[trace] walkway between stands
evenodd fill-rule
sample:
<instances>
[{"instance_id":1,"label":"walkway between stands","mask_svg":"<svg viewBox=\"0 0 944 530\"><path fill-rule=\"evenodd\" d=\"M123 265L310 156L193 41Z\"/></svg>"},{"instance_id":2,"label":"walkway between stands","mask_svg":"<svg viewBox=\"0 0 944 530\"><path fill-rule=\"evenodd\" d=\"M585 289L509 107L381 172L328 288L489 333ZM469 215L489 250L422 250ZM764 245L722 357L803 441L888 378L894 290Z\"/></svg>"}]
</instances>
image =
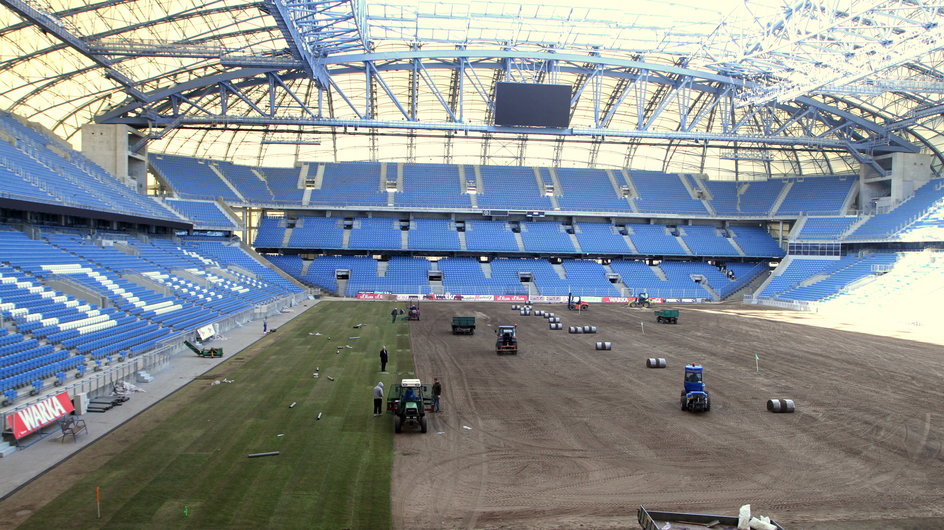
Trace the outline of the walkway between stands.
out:
<instances>
[{"instance_id":1,"label":"walkway between stands","mask_svg":"<svg viewBox=\"0 0 944 530\"><path fill-rule=\"evenodd\" d=\"M155 378L150 384L130 381L145 391L133 393L130 400L104 413L87 413L81 417L87 422L88 434L81 433L74 443L70 437L61 442L59 427L53 425L48 428L51 434L36 443L5 458L0 458L0 499L4 498L36 477L123 424L167 396L254 343L263 336L263 321L254 321L243 327L230 330L221 339L208 341L203 347L223 347L225 354L222 359L201 358L185 349L164 366L148 371ZM319 301L305 301L288 313L281 313L268 317L267 326L269 330L277 328L305 312L308 308Z\"/></svg>"}]
</instances>

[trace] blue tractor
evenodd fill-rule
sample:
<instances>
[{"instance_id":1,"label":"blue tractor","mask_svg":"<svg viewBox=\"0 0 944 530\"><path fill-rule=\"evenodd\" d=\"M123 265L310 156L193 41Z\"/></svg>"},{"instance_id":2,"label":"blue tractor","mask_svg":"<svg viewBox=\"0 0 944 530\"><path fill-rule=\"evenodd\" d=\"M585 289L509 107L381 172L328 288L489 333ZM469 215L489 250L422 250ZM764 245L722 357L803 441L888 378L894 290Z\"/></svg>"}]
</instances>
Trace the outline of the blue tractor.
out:
<instances>
[{"instance_id":1,"label":"blue tractor","mask_svg":"<svg viewBox=\"0 0 944 530\"><path fill-rule=\"evenodd\" d=\"M692 362L690 365L685 366L684 381L684 390L681 392L680 403L682 411L701 412L706 412L710 410L710 397L705 389L705 385L703 379L703 366Z\"/></svg>"}]
</instances>

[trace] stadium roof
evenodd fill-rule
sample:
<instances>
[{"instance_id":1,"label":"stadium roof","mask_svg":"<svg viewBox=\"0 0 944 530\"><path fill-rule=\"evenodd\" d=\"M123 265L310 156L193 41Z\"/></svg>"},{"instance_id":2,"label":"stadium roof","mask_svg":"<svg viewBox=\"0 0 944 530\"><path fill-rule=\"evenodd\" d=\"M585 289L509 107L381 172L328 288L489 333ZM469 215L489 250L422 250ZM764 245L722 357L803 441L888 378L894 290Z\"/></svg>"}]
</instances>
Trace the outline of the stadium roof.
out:
<instances>
[{"instance_id":1,"label":"stadium roof","mask_svg":"<svg viewBox=\"0 0 944 530\"><path fill-rule=\"evenodd\" d=\"M924 152L934 155L936 172L944 165L940 133L944 90L942 2L884 1L713 2L709 8L700 0L593 3L594 7L556 0L514 2L476 1L265 0L261 1L123 0L83 1L0 0L8 9L0 12L0 106L79 144L79 128L88 122L125 123L148 131L151 151L234 160L238 164L289 165L299 160L364 160L616 167L704 173L721 178L846 172L866 163L881 171L872 156L890 152ZM570 85L572 93L570 126L564 129L496 127L493 120L495 84L501 81Z\"/></svg>"}]
</instances>

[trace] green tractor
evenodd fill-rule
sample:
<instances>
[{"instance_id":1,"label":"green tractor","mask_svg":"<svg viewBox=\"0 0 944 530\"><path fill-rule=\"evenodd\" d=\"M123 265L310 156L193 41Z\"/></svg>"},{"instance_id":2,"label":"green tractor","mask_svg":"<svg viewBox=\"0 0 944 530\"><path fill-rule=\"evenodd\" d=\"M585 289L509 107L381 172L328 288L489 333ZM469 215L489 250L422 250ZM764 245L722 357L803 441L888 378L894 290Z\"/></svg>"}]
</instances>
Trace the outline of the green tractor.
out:
<instances>
[{"instance_id":1,"label":"green tractor","mask_svg":"<svg viewBox=\"0 0 944 530\"><path fill-rule=\"evenodd\" d=\"M430 385L423 385L419 379L403 379L399 385L394 385L391 395L387 401L387 410L394 414L394 433L401 433L405 426L418 426L421 433L427 433L428 427L426 412L433 412L433 403Z\"/></svg>"},{"instance_id":2,"label":"green tractor","mask_svg":"<svg viewBox=\"0 0 944 530\"><path fill-rule=\"evenodd\" d=\"M650 308L651 304L649 297L646 292L641 293L631 301L629 305L633 308L641 307Z\"/></svg>"}]
</instances>

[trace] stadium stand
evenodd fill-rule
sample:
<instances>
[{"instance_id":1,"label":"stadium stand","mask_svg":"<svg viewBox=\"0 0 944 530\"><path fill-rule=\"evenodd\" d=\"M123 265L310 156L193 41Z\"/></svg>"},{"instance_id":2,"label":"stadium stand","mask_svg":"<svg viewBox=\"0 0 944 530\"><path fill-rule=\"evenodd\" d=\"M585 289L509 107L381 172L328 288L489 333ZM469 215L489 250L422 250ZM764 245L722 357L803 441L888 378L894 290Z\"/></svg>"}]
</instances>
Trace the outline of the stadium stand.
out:
<instances>
[{"instance_id":1,"label":"stadium stand","mask_svg":"<svg viewBox=\"0 0 944 530\"><path fill-rule=\"evenodd\" d=\"M59 204L99 211L133 215L156 219L180 219L152 198L141 196L120 183L103 169L59 140L24 125L8 113L0 112L0 129L13 143L0 138L0 195L27 201L51 204Z\"/></svg>"},{"instance_id":2,"label":"stadium stand","mask_svg":"<svg viewBox=\"0 0 944 530\"><path fill-rule=\"evenodd\" d=\"M596 169L558 168L555 172L561 187L557 200L561 210L590 211L630 211L627 201L620 196L618 181L611 181L607 171Z\"/></svg>"},{"instance_id":3,"label":"stadium stand","mask_svg":"<svg viewBox=\"0 0 944 530\"><path fill-rule=\"evenodd\" d=\"M783 201L777 209L776 215L806 215L813 214L824 215L828 214L839 215L846 213L842 210L854 186L858 184L857 176L826 176L824 177L812 177L787 181L792 184Z\"/></svg>"},{"instance_id":4,"label":"stadium stand","mask_svg":"<svg viewBox=\"0 0 944 530\"><path fill-rule=\"evenodd\" d=\"M300 185L301 169L297 167L291 168L258 168L266 183L268 188L272 193L275 203L297 204L301 204L304 194L304 186ZM306 164L302 167L309 169L314 166Z\"/></svg>"},{"instance_id":5,"label":"stadium stand","mask_svg":"<svg viewBox=\"0 0 944 530\"><path fill-rule=\"evenodd\" d=\"M334 217L299 217L291 234L288 246L292 248L317 249L341 249L344 236L343 219Z\"/></svg>"},{"instance_id":6,"label":"stadium stand","mask_svg":"<svg viewBox=\"0 0 944 530\"><path fill-rule=\"evenodd\" d=\"M681 246L676 238L670 232L667 226L661 225L626 224L626 227L629 232L629 236L637 250L641 254L660 256L675 256L688 255L685 249Z\"/></svg>"},{"instance_id":7,"label":"stadium stand","mask_svg":"<svg viewBox=\"0 0 944 530\"><path fill-rule=\"evenodd\" d=\"M585 222L575 223L575 234L581 248L584 253L606 254L617 254L622 255L631 252L630 248L627 244L624 236L619 233L616 227L610 224Z\"/></svg>"},{"instance_id":8,"label":"stadium stand","mask_svg":"<svg viewBox=\"0 0 944 530\"><path fill-rule=\"evenodd\" d=\"M654 171L630 170L630 177L634 186L639 194L636 204L640 212L707 215L708 213L701 200L694 199L682 181L679 175L672 175Z\"/></svg>"},{"instance_id":9,"label":"stadium stand","mask_svg":"<svg viewBox=\"0 0 944 530\"><path fill-rule=\"evenodd\" d=\"M552 205L548 197L544 195L544 190L539 188L533 168L526 167L494 166L478 166L483 184L483 190L479 191L477 198L478 204L481 208L498 209L547 211L552 209Z\"/></svg>"},{"instance_id":10,"label":"stadium stand","mask_svg":"<svg viewBox=\"0 0 944 530\"><path fill-rule=\"evenodd\" d=\"M800 232L794 236L791 234L792 239L799 240L820 240L837 241L840 237L858 218L854 216L845 216L843 217L809 217L804 220Z\"/></svg>"},{"instance_id":11,"label":"stadium stand","mask_svg":"<svg viewBox=\"0 0 944 530\"><path fill-rule=\"evenodd\" d=\"M308 204L317 205L344 206L387 206L387 193L381 190L380 183L381 164L368 162L340 162L315 165L309 166L309 179L317 176L311 174L311 170L323 171L323 175L320 188L311 188Z\"/></svg>"},{"instance_id":12,"label":"stadium stand","mask_svg":"<svg viewBox=\"0 0 944 530\"><path fill-rule=\"evenodd\" d=\"M564 230L562 226L558 223L546 222L521 222L521 237L523 241L525 249L530 252L555 253L566 253L571 254L577 252L568 235Z\"/></svg>"},{"instance_id":13,"label":"stadium stand","mask_svg":"<svg viewBox=\"0 0 944 530\"><path fill-rule=\"evenodd\" d=\"M871 217L849 234L843 238L847 241L857 241L886 240L891 239L927 215L936 204L944 199L944 185L940 179L934 179L917 189L911 197L899 204L889 212Z\"/></svg>"},{"instance_id":14,"label":"stadium stand","mask_svg":"<svg viewBox=\"0 0 944 530\"><path fill-rule=\"evenodd\" d=\"M722 236L719 229L713 226L697 225L687 225L683 226L679 226L680 236L693 254L700 256L736 256L740 255L737 250L730 243L729 239Z\"/></svg>"},{"instance_id":15,"label":"stadium stand","mask_svg":"<svg viewBox=\"0 0 944 530\"><path fill-rule=\"evenodd\" d=\"M466 227L465 236L468 250L475 251L500 252L520 252L515 238L515 234L508 228L506 223L499 221L484 221L470 220L465 222Z\"/></svg>"},{"instance_id":16,"label":"stadium stand","mask_svg":"<svg viewBox=\"0 0 944 530\"><path fill-rule=\"evenodd\" d=\"M354 226L350 233L348 248L355 249L400 249L402 242L402 232L399 220L387 218L360 218L354 221Z\"/></svg>"},{"instance_id":17,"label":"stadium stand","mask_svg":"<svg viewBox=\"0 0 944 530\"><path fill-rule=\"evenodd\" d=\"M776 201L783 190L785 184L783 180L777 179L772 179L765 181L752 181L742 184L738 190L738 195L739 199L737 211L743 215L749 215L769 217Z\"/></svg>"},{"instance_id":18,"label":"stadium stand","mask_svg":"<svg viewBox=\"0 0 944 530\"><path fill-rule=\"evenodd\" d=\"M213 229L238 230L239 226L224 212L220 208L218 204L214 201L210 201L175 199L166 199L165 202L173 209L183 216L193 221L195 229Z\"/></svg>"},{"instance_id":19,"label":"stadium stand","mask_svg":"<svg viewBox=\"0 0 944 530\"><path fill-rule=\"evenodd\" d=\"M408 245L411 250L431 250L454 251L461 250L457 232L450 221L443 219L414 219L411 223L411 229L408 234Z\"/></svg>"},{"instance_id":20,"label":"stadium stand","mask_svg":"<svg viewBox=\"0 0 944 530\"><path fill-rule=\"evenodd\" d=\"M470 196L460 186L458 166L454 165L409 163L402 165L403 178L402 191L395 196L395 205L400 207L447 208L471 208Z\"/></svg>"},{"instance_id":21,"label":"stadium stand","mask_svg":"<svg viewBox=\"0 0 944 530\"><path fill-rule=\"evenodd\" d=\"M152 165L173 189L179 197L184 198L213 200L219 197L227 201L238 202L243 202L211 167L211 161L201 160L185 157L163 154L165 155L155 155L150 158Z\"/></svg>"}]
</instances>

